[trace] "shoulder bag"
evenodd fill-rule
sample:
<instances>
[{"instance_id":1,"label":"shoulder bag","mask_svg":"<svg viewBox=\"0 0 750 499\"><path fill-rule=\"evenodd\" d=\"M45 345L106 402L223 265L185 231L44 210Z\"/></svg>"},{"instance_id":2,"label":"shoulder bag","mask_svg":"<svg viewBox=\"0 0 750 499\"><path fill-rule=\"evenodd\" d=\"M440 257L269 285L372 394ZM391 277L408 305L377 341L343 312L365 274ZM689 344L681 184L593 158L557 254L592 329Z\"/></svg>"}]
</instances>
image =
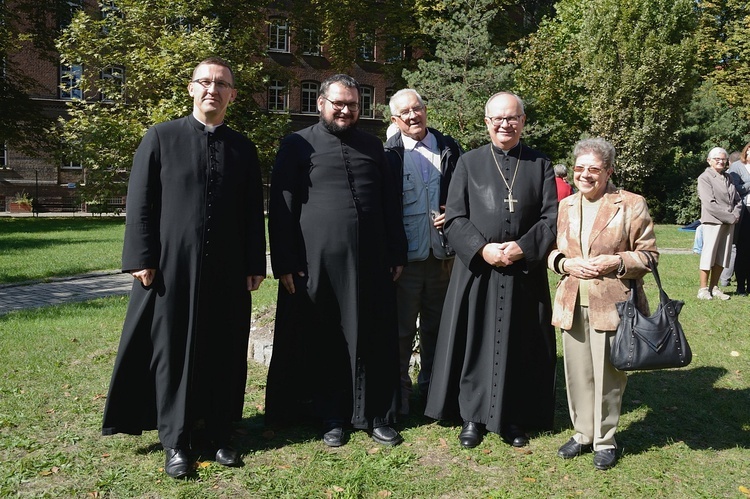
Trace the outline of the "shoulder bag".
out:
<instances>
[{"instance_id":1,"label":"shoulder bag","mask_svg":"<svg viewBox=\"0 0 750 499\"><path fill-rule=\"evenodd\" d=\"M614 367L621 371L644 370L684 367L690 364L693 356L678 317L685 302L678 300L671 300L662 287L656 263L650 253L642 251L646 258L659 290L660 303L654 314L648 317L640 313L636 306L637 300L637 288L635 280L630 280L631 295L627 301L616 303L620 319L610 354L610 360Z\"/></svg>"}]
</instances>

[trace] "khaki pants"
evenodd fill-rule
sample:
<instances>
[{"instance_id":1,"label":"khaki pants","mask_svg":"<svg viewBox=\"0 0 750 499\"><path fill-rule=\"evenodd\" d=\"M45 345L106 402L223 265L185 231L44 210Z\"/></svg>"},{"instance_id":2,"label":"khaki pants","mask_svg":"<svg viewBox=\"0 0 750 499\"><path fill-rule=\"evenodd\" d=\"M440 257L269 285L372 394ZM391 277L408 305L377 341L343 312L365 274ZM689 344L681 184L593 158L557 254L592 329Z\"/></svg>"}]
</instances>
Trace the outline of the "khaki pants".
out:
<instances>
[{"instance_id":1,"label":"khaki pants","mask_svg":"<svg viewBox=\"0 0 750 499\"><path fill-rule=\"evenodd\" d=\"M600 331L592 329L589 324L588 307L577 307L571 330L562 332L566 384L570 417L576 432L573 438L580 444L593 444L594 451L617 447L614 436L618 425L622 400L627 381L627 375L613 367L609 360L610 349L614 338L614 331Z\"/></svg>"}]
</instances>

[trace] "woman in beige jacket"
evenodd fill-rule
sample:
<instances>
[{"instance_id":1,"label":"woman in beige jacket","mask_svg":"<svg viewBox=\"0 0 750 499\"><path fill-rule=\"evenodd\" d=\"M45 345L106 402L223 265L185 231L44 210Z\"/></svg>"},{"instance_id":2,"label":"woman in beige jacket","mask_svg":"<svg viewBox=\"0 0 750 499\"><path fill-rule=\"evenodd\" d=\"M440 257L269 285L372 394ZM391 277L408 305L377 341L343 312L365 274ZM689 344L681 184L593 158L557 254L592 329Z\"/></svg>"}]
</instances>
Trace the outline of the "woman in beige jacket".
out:
<instances>
[{"instance_id":1,"label":"woman in beige jacket","mask_svg":"<svg viewBox=\"0 0 750 499\"><path fill-rule=\"evenodd\" d=\"M648 272L645 256L638 251L649 251L654 258L658 258L652 221L644 197L616 188L609 180L614 171L615 149L610 143L600 138L582 140L575 147L574 182L579 192L559 202L557 248L550 253L548 267L563 276L557 286L552 323L562 329L565 374L570 416L575 430L574 436L559 449L558 456L567 459L594 450L594 467L602 470L610 468L617 463L616 442L614 436L618 424L622 399L627 380L626 374L615 369L609 361L609 353L619 319L615 304L629 297L629 279L635 279L638 287L638 309L648 314L648 305L642 289L642 276Z\"/></svg>"}]
</instances>

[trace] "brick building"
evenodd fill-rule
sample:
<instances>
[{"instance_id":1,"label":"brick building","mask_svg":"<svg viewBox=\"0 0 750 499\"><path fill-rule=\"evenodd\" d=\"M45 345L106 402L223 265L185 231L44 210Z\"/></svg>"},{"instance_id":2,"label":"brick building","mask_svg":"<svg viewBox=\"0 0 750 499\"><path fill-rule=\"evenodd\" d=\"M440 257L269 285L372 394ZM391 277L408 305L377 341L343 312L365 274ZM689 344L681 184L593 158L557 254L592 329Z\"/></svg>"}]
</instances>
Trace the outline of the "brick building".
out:
<instances>
[{"instance_id":1,"label":"brick building","mask_svg":"<svg viewBox=\"0 0 750 499\"><path fill-rule=\"evenodd\" d=\"M284 75L270 81L266 93L253 96L259 106L269 112L289 114L294 131L317 122L316 98L320 83L335 72L326 56L327 48L321 45L316 34L308 30L294 31L288 21L278 13L270 12L263 22L267 24L268 48L264 62L271 74ZM76 188L86 183L86 171L75 158L57 158L48 152L42 151L32 155L23 153L3 144L0 159L0 211L10 211L11 203L19 194L36 199L42 210L56 211L60 209L86 209L76 201ZM39 84L30 95L34 101L42 104L46 115L53 118L65 117L68 101L82 98L82 90L76 85L84 70L82 66L57 64L51 59L40 54L30 45L25 45L19 52L8 55L6 63L14 65L36 80ZM385 125L376 104L386 104L394 89L386 70L395 57L386 60L384 48L376 43L374 37L358 37L357 61L349 72L362 84L360 127L384 138ZM127 78L127 68L113 68L110 72L101 74L103 78ZM71 10L95 5L89 0L68 0Z\"/></svg>"}]
</instances>

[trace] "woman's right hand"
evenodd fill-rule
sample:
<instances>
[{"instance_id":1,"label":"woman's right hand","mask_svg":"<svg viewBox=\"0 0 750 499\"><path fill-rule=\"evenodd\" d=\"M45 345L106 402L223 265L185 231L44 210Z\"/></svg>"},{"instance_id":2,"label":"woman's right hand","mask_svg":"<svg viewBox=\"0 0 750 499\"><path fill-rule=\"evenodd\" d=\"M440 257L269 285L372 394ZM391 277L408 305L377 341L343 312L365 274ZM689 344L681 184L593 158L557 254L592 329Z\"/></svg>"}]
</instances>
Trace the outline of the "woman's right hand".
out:
<instances>
[{"instance_id":1,"label":"woman's right hand","mask_svg":"<svg viewBox=\"0 0 750 499\"><path fill-rule=\"evenodd\" d=\"M595 265L591 264L588 260L581 258L569 258L564 261L562 270L566 273L574 277L581 279L591 279L599 276L599 271Z\"/></svg>"}]
</instances>

